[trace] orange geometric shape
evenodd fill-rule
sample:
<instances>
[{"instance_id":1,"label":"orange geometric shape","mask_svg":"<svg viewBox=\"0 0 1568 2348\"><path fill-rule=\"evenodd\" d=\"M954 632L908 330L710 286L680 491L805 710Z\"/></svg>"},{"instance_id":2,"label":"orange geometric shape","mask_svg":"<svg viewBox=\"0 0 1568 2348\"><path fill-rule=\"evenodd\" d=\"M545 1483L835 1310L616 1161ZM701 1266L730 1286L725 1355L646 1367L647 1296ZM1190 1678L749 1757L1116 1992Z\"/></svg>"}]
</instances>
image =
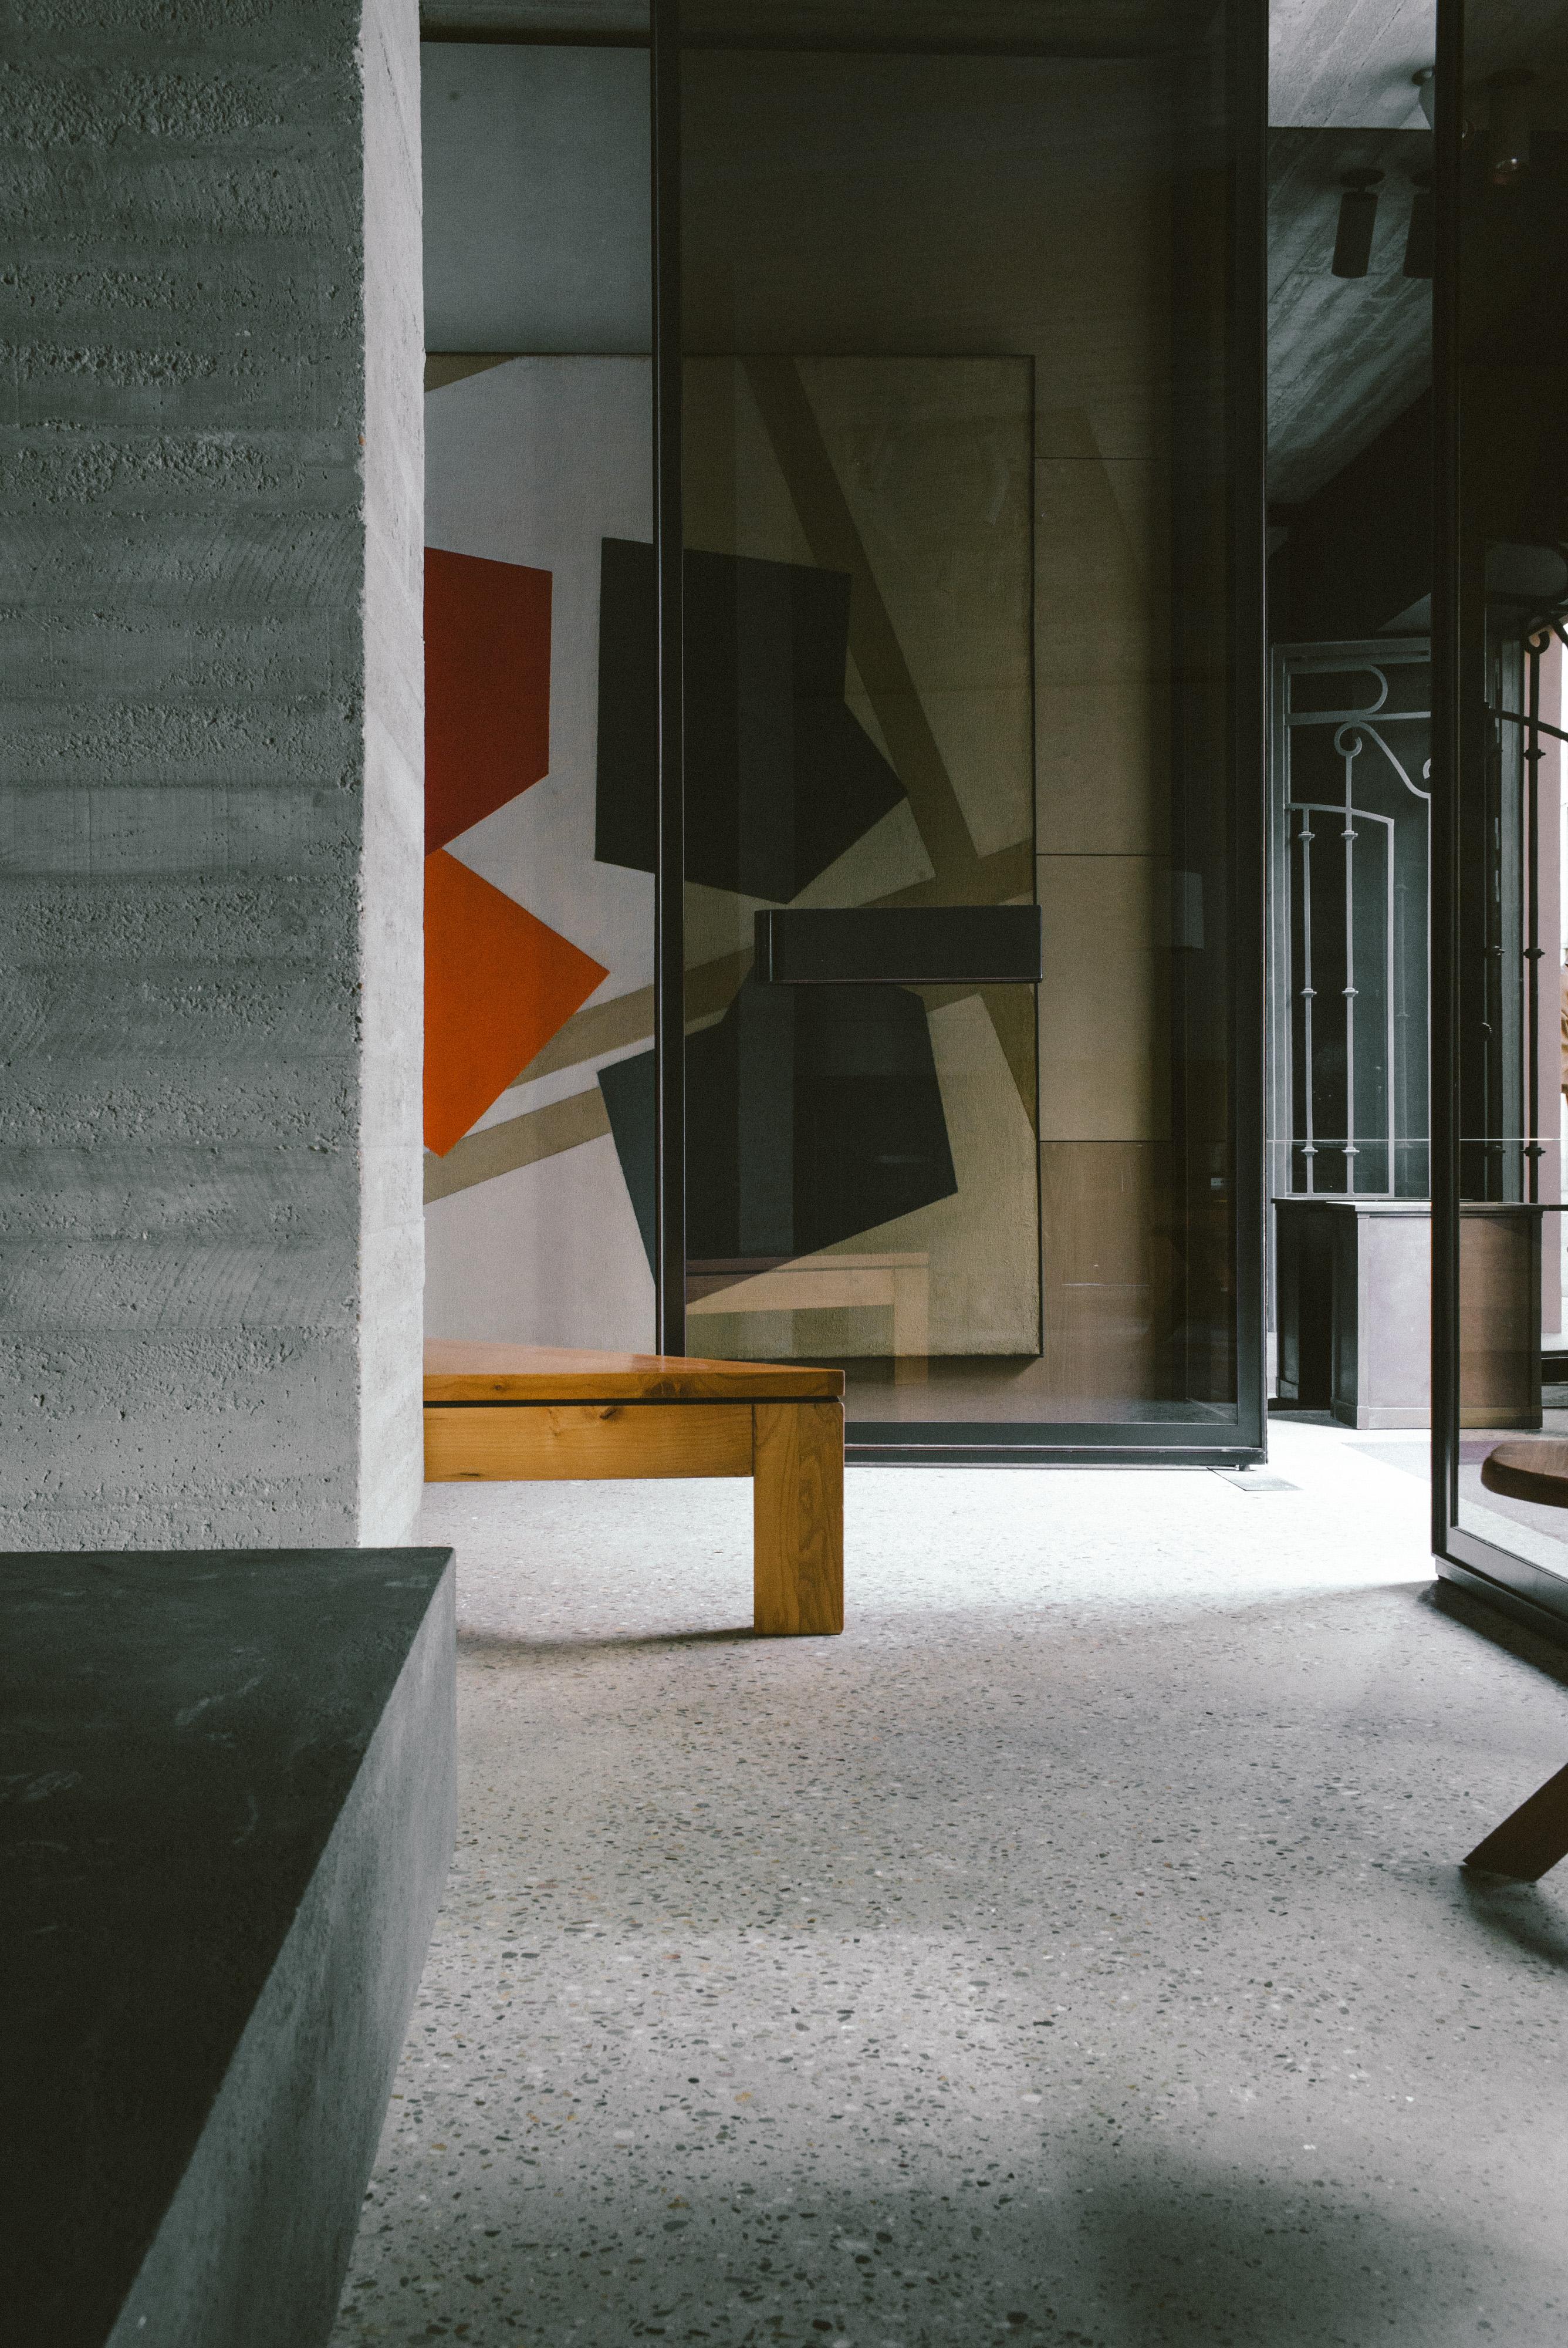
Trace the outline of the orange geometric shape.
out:
<instances>
[{"instance_id":1,"label":"orange geometric shape","mask_svg":"<svg viewBox=\"0 0 1568 2348\"><path fill-rule=\"evenodd\" d=\"M437 851L425 859L425 1129L426 1147L443 1157L513 1081L605 978L607 970L448 854Z\"/></svg>"},{"instance_id":2,"label":"orange geometric shape","mask_svg":"<svg viewBox=\"0 0 1568 2348\"><path fill-rule=\"evenodd\" d=\"M549 698L552 580L549 572L429 548L425 549L426 852L436 850L546 776L549 762Z\"/></svg>"}]
</instances>

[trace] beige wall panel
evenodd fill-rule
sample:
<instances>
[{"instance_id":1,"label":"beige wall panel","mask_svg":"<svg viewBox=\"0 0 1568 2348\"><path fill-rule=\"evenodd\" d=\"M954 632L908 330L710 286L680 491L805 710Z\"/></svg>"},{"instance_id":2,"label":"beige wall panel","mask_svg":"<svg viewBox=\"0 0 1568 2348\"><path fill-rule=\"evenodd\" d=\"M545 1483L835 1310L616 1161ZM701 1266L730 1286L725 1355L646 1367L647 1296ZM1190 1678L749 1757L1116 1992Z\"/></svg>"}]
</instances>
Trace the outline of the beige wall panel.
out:
<instances>
[{"instance_id":1,"label":"beige wall panel","mask_svg":"<svg viewBox=\"0 0 1568 2348\"><path fill-rule=\"evenodd\" d=\"M1161 673L1168 666L1164 598L1158 586L1168 566L1163 500L1151 468L1087 457L1040 461L1035 468L1035 526L1037 675L1041 684Z\"/></svg>"},{"instance_id":2,"label":"beige wall panel","mask_svg":"<svg viewBox=\"0 0 1568 2348\"><path fill-rule=\"evenodd\" d=\"M1159 854L1165 848L1168 792L1168 702L1163 611L1150 582L1164 576L1169 553L1162 487L1153 467L1102 460L1083 417L1053 417L1055 443L1077 451L1037 464L1035 479L1037 647L1036 723L1039 847L1043 853Z\"/></svg>"},{"instance_id":3,"label":"beige wall panel","mask_svg":"<svg viewBox=\"0 0 1568 2348\"><path fill-rule=\"evenodd\" d=\"M1170 1251L1161 1230L1167 1212L1168 1151L1162 1144L1045 1143L1040 1151L1043 1243L1042 1292L1044 1342L1041 1373L1051 1411L1081 1419L1102 1415L1101 1406L1161 1398L1168 1374L1161 1351L1168 1347L1171 1315Z\"/></svg>"},{"instance_id":4,"label":"beige wall panel","mask_svg":"<svg viewBox=\"0 0 1568 2348\"><path fill-rule=\"evenodd\" d=\"M1161 869L1151 857L1044 856L1039 860L1039 897L1042 908L1044 980L1040 991L1040 1096L1041 1140L1150 1140L1162 1137L1167 1121L1163 1025L1164 979L1157 919Z\"/></svg>"},{"instance_id":5,"label":"beige wall panel","mask_svg":"<svg viewBox=\"0 0 1568 2348\"><path fill-rule=\"evenodd\" d=\"M1131 855L1165 853L1168 842L1168 700L1164 680L1144 674L1066 682L1042 679L1037 692L1038 846L1044 854Z\"/></svg>"}]
</instances>

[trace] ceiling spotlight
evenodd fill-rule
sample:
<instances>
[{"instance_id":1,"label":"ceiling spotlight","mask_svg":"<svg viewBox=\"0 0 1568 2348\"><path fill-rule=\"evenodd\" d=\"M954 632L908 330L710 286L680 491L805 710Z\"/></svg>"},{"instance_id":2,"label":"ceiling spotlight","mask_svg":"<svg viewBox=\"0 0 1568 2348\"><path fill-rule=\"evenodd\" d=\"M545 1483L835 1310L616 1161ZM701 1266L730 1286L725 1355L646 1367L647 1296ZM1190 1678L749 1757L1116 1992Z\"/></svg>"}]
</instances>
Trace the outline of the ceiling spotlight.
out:
<instances>
[{"instance_id":1,"label":"ceiling spotlight","mask_svg":"<svg viewBox=\"0 0 1568 2348\"><path fill-rule=\"evenodd\" d=\"M1403 263L1403 275L1414 279L1430 279L1434 273L1435 231L1431 171L1413 173L1414 194Z\"/></svg>"},{"instance_id":2,"label":"ceiling spotlight","mask_svg":"<svg viewBox=\"0 0 1568 2348\"><path fill-rule=\"evenodd\" d=\"M1378 202L1375 191L1384 176L1380 170L1359 167L1343 173L1341 182L1344 191L1339 206L1337 230L1330 273L1340 278L1361 278L1368 273Z\"/></svg>"}]
</instances>

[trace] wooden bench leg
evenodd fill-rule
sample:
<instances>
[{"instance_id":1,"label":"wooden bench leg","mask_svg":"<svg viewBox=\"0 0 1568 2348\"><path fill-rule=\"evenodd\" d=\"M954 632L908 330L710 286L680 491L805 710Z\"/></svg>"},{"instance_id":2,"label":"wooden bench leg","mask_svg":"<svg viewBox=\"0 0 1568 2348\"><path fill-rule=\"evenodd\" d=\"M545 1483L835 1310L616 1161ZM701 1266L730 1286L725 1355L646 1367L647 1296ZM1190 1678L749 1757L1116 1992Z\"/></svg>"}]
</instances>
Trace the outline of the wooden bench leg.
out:
<instances>
[{"instance_id":1,"label":"wooden bench leg","mask_svg":"<svg viewBox=\"0 0 1568 2348\"><path fill-rule=\"evenodd\" d=\"M837 1400L753 1405L754 1629L760 1636L835 1634L843 1630L843 1518L844 1410Z\"/></svg>"},{"instance_id":2,"label":"wooden bench leg","mask_svg":"<svg viewBox=\"0 0 1568 2348\"><path fill-rule=\"evenodd\" d=\"M1547 1781L1466 1857L1463 1866L1533 1883L1568 1855L1568 1767Z\"/></svg>"}]
</instances>

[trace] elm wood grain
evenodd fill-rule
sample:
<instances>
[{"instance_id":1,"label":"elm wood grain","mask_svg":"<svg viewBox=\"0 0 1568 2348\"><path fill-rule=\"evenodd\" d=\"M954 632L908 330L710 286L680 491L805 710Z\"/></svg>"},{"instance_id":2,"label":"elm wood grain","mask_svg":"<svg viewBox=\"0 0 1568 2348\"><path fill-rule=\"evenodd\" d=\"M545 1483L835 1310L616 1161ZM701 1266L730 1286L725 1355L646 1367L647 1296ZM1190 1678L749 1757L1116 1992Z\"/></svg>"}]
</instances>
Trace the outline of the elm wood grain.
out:
<instances>
[{"instance_id":1,"label":"elm wood grain","mask_svg":"<svg viewBox=\"0 0 1568 2348\"><path fill-rule=\"evenodd\" d=\"M753 1534L753 1625L759 1634L771 1636L834 1635L842 1632L844 1621L843 1538L844 1410L837 1400L793 1404L759 1404L754 1407Z\"/></svg>"},{"instance_id":2,"label":"elm wood grain","mask_svg":"<svg viewBox=\"0 0 1568 2348\"><path fill-rule=\"evenodd\" d=\"M1568 1766L1554 1775L1466 1856L1464 1867L1504 1876L1533 1883L1568 1855Z\"/></svg>"},{"instance_id":3,"label":"elm wood grain","mask_svg":"<svg viewBox=\"0 0 1568 2348\"><path fill-rule=\"evenodd\" d=\"M425 1472L427 1480L589 1480L696 1476L754 1477L754 1629L764 1636L833 1635L843 1628L843 1373L832 1370L433 1340L425 1351Z\"/></svg>"},{"instance_id":4,"label":"elm wood grain","mask_svg":"<svg viewBox=\"0 0 1568 2348\"><path fill-rule=\"evenodd\" d=\"M425 1406L425 1480L589 1480L679 1477L745 1477L753 1474L753 1413L747 1403L502 1404L494 1407Z\"/></svg>"},{"instance_id":5,"label":"elm wood grain","mask_svg":"<svg viewBox=\"0 0 1568 2348\"><path fill-rule=\"evenodd\" d=\"M426 1404L462 1402L553 1403L565 1401L633 1400L676 1403L839 1397L844 1392L844 1373L832 1369L538 1347L456 1340L431 1340L425 1345L424 1394Z\"/></svg>"}]
</instances>

